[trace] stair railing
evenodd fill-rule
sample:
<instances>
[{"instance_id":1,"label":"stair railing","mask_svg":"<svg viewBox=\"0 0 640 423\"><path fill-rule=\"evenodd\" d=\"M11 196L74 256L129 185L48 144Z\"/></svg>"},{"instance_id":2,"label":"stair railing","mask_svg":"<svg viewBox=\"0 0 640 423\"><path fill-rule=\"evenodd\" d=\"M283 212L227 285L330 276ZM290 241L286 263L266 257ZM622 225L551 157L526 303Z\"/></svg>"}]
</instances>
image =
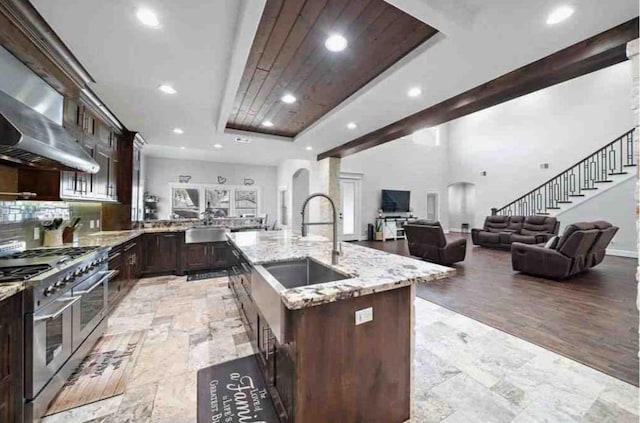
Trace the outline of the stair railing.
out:
<instances>
[{"instance_id":1,"label":"stair railing","mask_svg":"<svg viewBox=\"0 0 640 423\"><path fill-rule=\"evenodd\" d=\"M626 174L629 167L636 166L634 130L632 129L556 176L512 202L499 209L493 208L492 215L548 215L553 210L558 210L562 204L571 204L573 198L584 197L586 192L599 189L597 184L613 183L609 176Z\"/></svg>"}]
</instances>

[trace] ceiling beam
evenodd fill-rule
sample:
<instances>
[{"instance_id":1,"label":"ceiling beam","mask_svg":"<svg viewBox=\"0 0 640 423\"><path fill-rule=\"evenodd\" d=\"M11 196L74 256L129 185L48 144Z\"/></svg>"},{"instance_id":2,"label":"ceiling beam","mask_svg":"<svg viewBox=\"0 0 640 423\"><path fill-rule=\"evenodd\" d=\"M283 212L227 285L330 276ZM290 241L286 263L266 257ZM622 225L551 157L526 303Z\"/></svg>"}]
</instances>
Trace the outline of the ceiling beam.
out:
<instances>
[{"instance_id":1,"label":"ceiling beam","mask_svg":"<svg viewBox=\"0 0 640 423\"><path fill-rule=\"evenodd\" d=\"M400 138L409 135L418 130L438 125L574 78L599 70L626 60L626 43L638 37L639 27L639 19L635 18L611 29L559 51L546 57L421 111L341 145L319 154L316 159L321 160L328 157L345 157Z\"/></svg>"}]
</instances>

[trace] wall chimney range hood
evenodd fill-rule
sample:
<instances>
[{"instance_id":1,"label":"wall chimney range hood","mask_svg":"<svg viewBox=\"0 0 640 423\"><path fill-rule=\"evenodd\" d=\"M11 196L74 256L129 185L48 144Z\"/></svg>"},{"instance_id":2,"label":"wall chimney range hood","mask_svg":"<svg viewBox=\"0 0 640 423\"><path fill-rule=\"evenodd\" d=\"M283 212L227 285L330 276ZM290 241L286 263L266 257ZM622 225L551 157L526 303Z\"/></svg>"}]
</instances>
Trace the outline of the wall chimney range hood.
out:
<instances>
[{"instance_id":1,"label":"wall chimney range hood","mask_svg":"<svg viewBox=\"0 0 640 423\"><path fill-rule=\"evenodd\" d=\"M97 173L100 168L93 158L87 153L71 134L58 124L0 90L0 159L14 165L19 166L52 170L69 170L90 173Z\"/></svg>"}]
</instances>

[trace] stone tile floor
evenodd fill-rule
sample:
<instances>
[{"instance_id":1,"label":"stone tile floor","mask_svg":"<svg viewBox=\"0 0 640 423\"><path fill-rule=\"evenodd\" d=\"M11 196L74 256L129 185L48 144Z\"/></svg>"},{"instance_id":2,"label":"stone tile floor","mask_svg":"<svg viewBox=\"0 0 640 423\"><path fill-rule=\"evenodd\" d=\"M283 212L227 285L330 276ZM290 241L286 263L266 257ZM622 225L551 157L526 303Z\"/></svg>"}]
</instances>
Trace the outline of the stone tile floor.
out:
<instances>
[{"instance_id":1,"label":"stone tile floor","mask_svg":"<svg viewBox=\"0 0 640 423\"><path fill-rule=\"evenodd\" d=\"M424 300L417 298L414 373L414 405L412 422L426 423L431 422L455 423L528 422L638 422L638 389L583 365ZM109 319L108 334L141 329L148 331L141 352L124 394L45 418L42 423L119 423L123 422L192 423L196 421L196 369L253 353L252 352L225 278L187 282L185 277L166 276L142 279L117 308Z\"/></svg>"}]
</instances>

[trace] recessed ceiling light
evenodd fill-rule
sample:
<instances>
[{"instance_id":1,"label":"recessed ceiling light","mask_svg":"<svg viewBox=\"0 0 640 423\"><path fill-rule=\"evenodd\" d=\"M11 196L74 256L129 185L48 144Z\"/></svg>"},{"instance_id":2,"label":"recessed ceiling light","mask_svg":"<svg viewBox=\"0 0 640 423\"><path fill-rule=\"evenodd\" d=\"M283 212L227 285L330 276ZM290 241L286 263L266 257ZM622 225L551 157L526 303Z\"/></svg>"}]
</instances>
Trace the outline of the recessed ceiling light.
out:
<instances>
[{"instance_id":1,"label":"recessed ceiling light","mask_svg":"<svg viewBox=\"0 0 640 423\"><path fill-rule=\"evenodd\" d=\"M281 99L284 103L291 104L296 102L297 101L296 97L289 93L288 93L281 97Z\"/></svg>"},{"instance_id":2,"label":"recessed ceiling light","mask_svg":"<svg viewBox=\"0 0 640 423\"><path fill-rule=\"evenodd\" d=\"M346 48L348 44L347 39L343 36L339 34L333 34L326 39L325 43L325 47L329 50L333 52L338 52L342 51Z\"/></svg>"},{"instance_id":3,"label":"recessed ceiling light","mask_svg":"<svg viewBox=\"0 0 640 423\"><path fill-rule=\"evenodd\" d=\"M184 131L180 128L174 128L173 131L176 134L184 134Z\"/></svg>"},{"instance_id":4,"label":"recessed ceiling light","mask_svg":"<svg viewBox=\"0 0 640 423\"><path fill-rule=\"evenodd\" d=\"M273 127L274 125L271 121L267 120L266 120L262 122L262 126L267 127Z\"/></svg>"},{"instance_id":5,"label":"recessed ceiling light","mask_svg":"<svg viewBox=\"0 0 640 423\"><path fill-rule=\"evenodd\" d=\"M410 97L416 97L420 96L422 92L420 87L414 87L408 90L407 94Z\"/></svg>"},{"instance_id":6,"label":"recessed ceiling light","mask_svg":"<svg viewBox=\"0 0 640 423\"><path fill-rule=\"evenodd\" d=\"M220 144L214 144L213 147L217 149L221 149L222 147L222 145Z\"/></svg>"},{"instance_id":7,"label":"recessed ceiling light","mask_svg":"<svg viewBox=\"0 0 640 423\"><path fill-rule=\"evenodd\" d=\"M159 20L156 14L151 10L147 8L139 8L136 12L136 16L139 21L146 26L153 28L158 28L160 25Z\"/></svg>"},{"instance_id":8,"label":"recessed ceiling light","mask_svg":"<svg viewBox=\"0 0 640 423\"><path fill-rule=\"evenodd\" d=\"M312 149L312 147L311 146L307 146L305 149L308 151L311 151Z\"/></svg>"},{"instance_id":9,"label":"recessed ceiling light","mask_svg":"<svg viewBox=\"0 0 640 423\"><path fill-rule=\"evenodd\" d=\"M347 124L347 128L351 130L353 130L357 128L357 124L354 122L350 122Z\"/></svg>"},{"instance_id":10,"label":"recessed ceiling light","mask_svg":"<svg viewBox=\"0 0 640 423\"><path fill-rule=\"evenodd\" d=\"M178 92L170 85L166 84L162 84L157 88L161 91L167 94L175 94Z\"/></svg>"},{"instance_id":11,"label":"recessed ceiling light","mask_svg":"<svg viewBox=\"0 0 640 423\"><path fill-rule=\"evenodd\" d=\"M179 148L183 150L187 147L182 146L182 147Z\"/></svg>"},{"instance_id":12,"label":"recessed ceiling light","mask_svg":"<svg viewBox=\"0 0 640 423\"><path fill-rule=\"evenodd\" d=\"M554 25L566 20L567 19L572 16L574 12L574 8L570 6L560 6L553 11L549 14L546 23L549 25Z\"/></svg>"}]
</instances>

